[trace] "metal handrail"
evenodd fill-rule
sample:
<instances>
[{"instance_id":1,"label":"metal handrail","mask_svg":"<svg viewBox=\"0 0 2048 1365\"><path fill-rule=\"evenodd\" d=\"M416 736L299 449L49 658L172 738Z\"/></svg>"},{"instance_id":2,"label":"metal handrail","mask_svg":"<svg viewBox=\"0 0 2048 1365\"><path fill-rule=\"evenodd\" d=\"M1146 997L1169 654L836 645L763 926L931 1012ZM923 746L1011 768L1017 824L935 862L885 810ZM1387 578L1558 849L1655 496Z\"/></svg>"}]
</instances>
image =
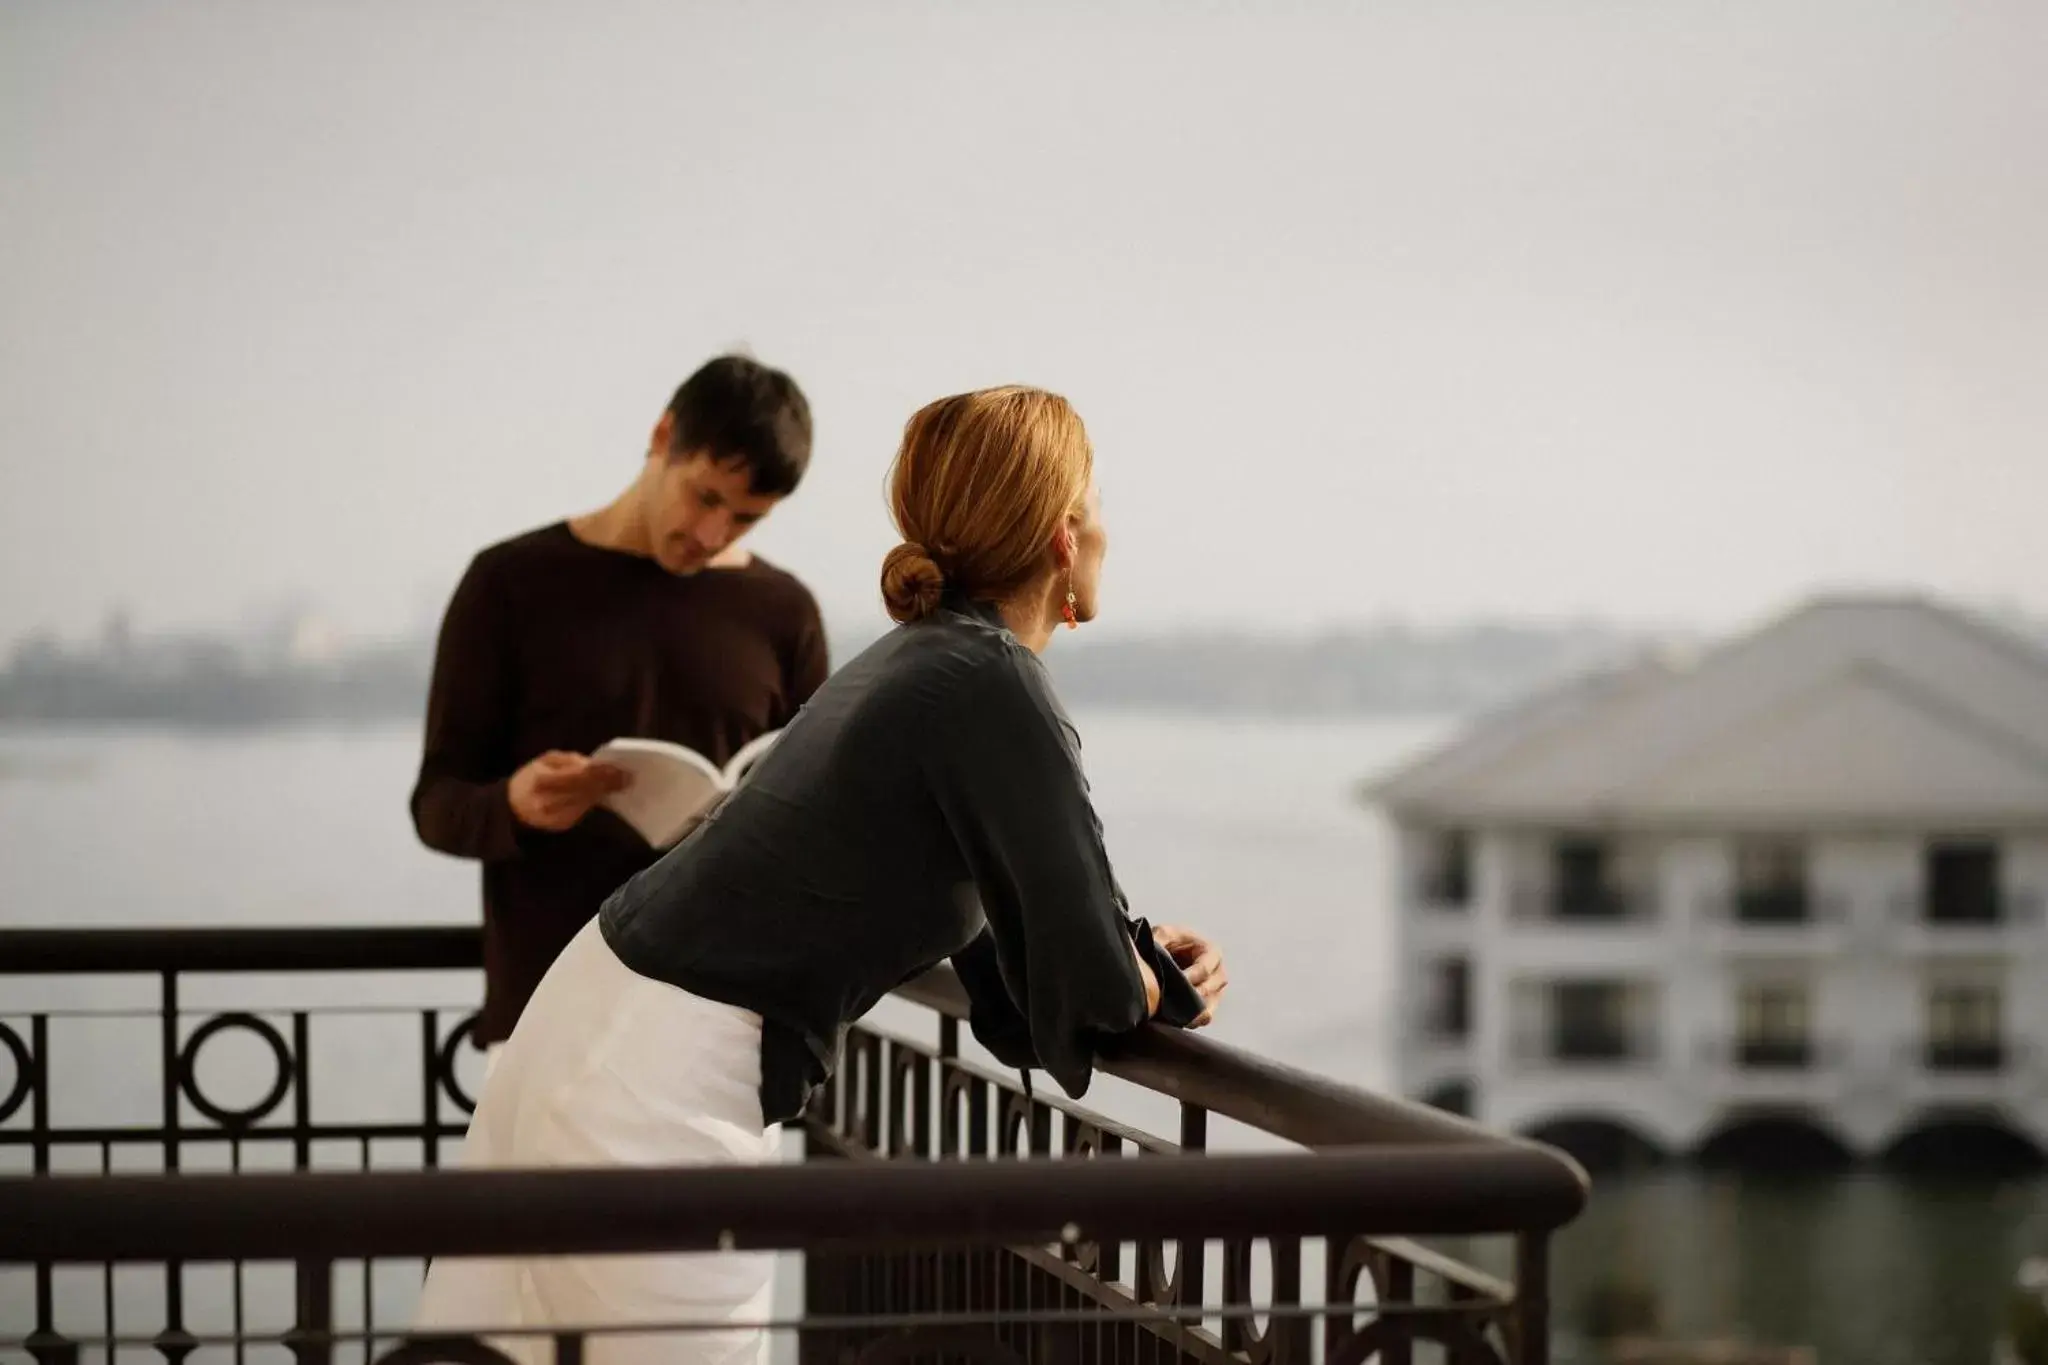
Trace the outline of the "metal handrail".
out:
<instances>
[{"instance_id":1,"label":"metal handrail","mask_svg":"<svg viewBox=\"0 0 2048 1365\"><path fill-rule=\"evenodd\" d=\"M1312 1236L1328 1232L1477 1234L1509 1227L1549 1231L1573 1219L1582 1201L1576 1184L1506 1145L1131 1158L790 1164L731 1169L716 1167L53 1176L0 1178L0 1261L73 1261L634 1252L733 1248L814 1250L840 1246L1049 1243L1116 1238Z\"/></svg>"}]
</instances>

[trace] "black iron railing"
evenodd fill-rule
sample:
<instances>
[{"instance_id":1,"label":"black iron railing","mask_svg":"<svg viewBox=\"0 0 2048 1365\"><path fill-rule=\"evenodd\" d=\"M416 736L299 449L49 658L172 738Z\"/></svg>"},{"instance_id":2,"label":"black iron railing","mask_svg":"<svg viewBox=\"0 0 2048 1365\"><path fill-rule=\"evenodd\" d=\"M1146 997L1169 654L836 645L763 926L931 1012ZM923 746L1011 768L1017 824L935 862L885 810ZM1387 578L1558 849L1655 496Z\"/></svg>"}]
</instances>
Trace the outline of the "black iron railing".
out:
<instances>
[{"instance_id":1,"label":"black iron railing","mask_svg":"<svg viewBox=\"0 0 2048 1365\"><path fill-rule=\"evenodd\" d=\"M1959 929L2039 928L2044 922L2044 896L2032 888L2007 889L1992 886L1974 894L1940 893L1925 887L1893 893L1889 901L1893 920L1922 924L1936 930Z\"/></svg>"},{"instance_id":2,"label":"black iron railing","mask_svg":"<svg viewBox=\"0 0 2048 1365\"><path fill-rule=\"evenodd\" d=\"M1836 890L1799 885L1777 887L1740 887L1708 893L1698 901L1699 917L1703 922L1766 930L1795 929L1806 926L1837 925L1848 921L1850 900Z\"/></svg>"},{"instance_id":3,"label":"black iron railing","mask_svg":"<svg viewBox=\"0 0 2048 1365\"><path fill-rule=\"evenodd\" d=\"M1583 1173L1552 1151L1166 1029L1143 1030L1115 1048L1103 1069L1178 1106L1177 1135L1166 1139L1021 1086L962 1047L963 997L948 973L933 974L900 992L926 1029L856 1028L835 1078L803 1123L805 1163L746 1170L432 1172L464 1128L467 1006L350 1002L343 1008L220 1001L221 989L309 974L360 973L364 982L477 965L474 930L0 931L0 987L31 978L144 976L154 995L147 1007L0 1009L0 1152L25 1174L0 1180L0 1263L0 1293L14 1275L28 1331L0 1331L0 1351L74 1361L83 1343L140 1342L172 1362L211 1342L241 1358L267 1343L301 1361L487 1360L482 1344L408 1339L407 1298L425 1256L770 1247L803 1252L802 1303L782 1325L805 1365L972 1357L1002 1361L1409 1362L1417 1342L1440 1342L1454 1362L1544 1362L1548 1357L1548 1238L1584 1201ZM65 1087L136 1055L67 1049L63 1033L112 1021L147 1032L153 1076L114 1087L150 1117L69 1119ZM208 1049L238 1032L262 1059L255 1088L239 1098L212 1093L200 1080ZM369 1022L383 1031L378 1050L337 1069L377 1113L351 1113L316 1061L336 1057L336 1030ZM1406 1238L1442 1235L1501 1239L1514 1280L1497 1278ZM1207 1151L1212 1116L1297 1146L1275 1154L1227 1155ZM581 1359L583 1335L564 1332L559 1359ZM121 1289L139 1273L152 1281L146 1304ZM288 1171L252 1173L255 1153Z\"/></svg>"}]
</instances>

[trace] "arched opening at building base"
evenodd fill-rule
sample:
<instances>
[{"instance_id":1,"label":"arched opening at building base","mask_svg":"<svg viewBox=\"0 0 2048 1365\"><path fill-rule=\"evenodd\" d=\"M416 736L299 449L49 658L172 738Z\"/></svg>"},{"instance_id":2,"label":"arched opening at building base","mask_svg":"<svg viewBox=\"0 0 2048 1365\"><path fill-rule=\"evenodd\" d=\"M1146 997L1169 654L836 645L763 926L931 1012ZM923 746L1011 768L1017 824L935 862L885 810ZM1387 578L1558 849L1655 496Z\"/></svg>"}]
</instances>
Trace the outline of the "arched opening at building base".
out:
<instances>
[{"instance_id":1,"label":"arched opening at building base","mask_svg":"<svg viewBox=\"0 0 2048 1365\"><path fill-rule=\"evenodd\" d=\"M1855 1163L1855 1154L1834 1132L1810 1116L1800 1112L1765 1112L1733 1117L1711 1132L1697 1147L1693 1156L1697 1164L1708 1169L1769 1173L1805 1173L1843 1171Z\"/></svg>"},{"instance_id":2,"label":"arched opening at building base","mask_svg":"<svg viewBox=\"0 0 2048 1365\"><path fill-rule=\"evenodd\" d=\"M1952 1113L1926 1116L1907 1127L1882 1150L1881 1163L1891 1169L1922 1174L1953 1176L2004 1176L2034 1174L2048 1168L2048 1155L2038 1143L1996 1114Z\"/></svg>"}]
</instances>

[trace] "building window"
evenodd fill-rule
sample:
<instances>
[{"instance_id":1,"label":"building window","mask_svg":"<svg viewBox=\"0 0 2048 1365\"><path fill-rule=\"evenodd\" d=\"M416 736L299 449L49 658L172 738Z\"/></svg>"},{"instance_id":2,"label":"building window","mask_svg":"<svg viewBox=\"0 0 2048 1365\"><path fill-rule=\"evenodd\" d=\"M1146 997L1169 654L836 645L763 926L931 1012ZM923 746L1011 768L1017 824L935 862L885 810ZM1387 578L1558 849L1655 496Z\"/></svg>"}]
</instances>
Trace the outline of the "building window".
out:
<instances>
[{"instance_id":1,"label":"building window","mask_svg":"<svg viewBox=\"0 0 2048 1365\"><path fill-rule=\"evenodd\" d=\"M1927 922L1948 924L1995 923L2001 919L1999 850L1990 841L1946 841L1930 845L1925 854L1924 915Z\"/></svg>"},{"instance_id":2,"label":"building window","mask_svg":"<svg viewBox=\"0 0 2048 1365\"><path fill-rule=\"evenodd\" d=\"M1551 990L1550 1051L1555 1060L1570 1062L1604 1062L1628 1060L1648 1054L1634 1030L1634 993L1626 982L1604 981L1555 982Z\"/></svg>"},{"instance_id":3,"label":"building window","mask_svg":"<svg viewBox=\"0 0 2048 1365\"><path fill-rule=\"evenodd\" d=\"M1464 1041L1470 1034L1470 965L1467 957L1444 957L1435 962L1427 1022L1428 1032L1437 1040Z\"/></svg>"},{"instance_id":4,"label":"building window","mask_svg":"<svg viewBox=\"0 0 2048 1365\"><path fill-rule=\"evenodd\" d=\"M1558 839L1553 847L1553 915L1560 920L1606 920L1622 918L1627 910L1624 898L1616 892L1611 875L1611 850L1605 841L1577 836Z\"/></svg>"},{"instance_id":5,"label":"building window","mask_svg":"<svg viewBox=\"0 0 2048 1365\"><path fill-rule=\"evenodd\" d=\"M1464 909L1471 902L1473 881L1473 856L1471 835L1465 830L1448 830L1436 834L1429 840L1427 858L1422 874L1421 891L1423 900L1431 905Z\"/></svg>"},{"instance_id":6,"label":"building window","mask_svg":"<svg viewBox=\"0 0 2048 1365\"><path fill-rule=\"evenodd\" d=\"M1810 991L1806 983L1786 981L1745 982L1739 995L1735 1057L1738 1064L1746 1068L1802 1068L1812 1064Z\"/></svg>"},{"instance_id":7,"label":"building window","mask_svg":"<svg viewBox=\"0 0 2048 1365\"><path fill-rule=\"evenodd\" d=\"M1994 982L1965 983L1935 983L1928 989L1925 1052L1926 1065L1933 1071L1996 1071L2004 1065L2002 992Z\"/></svg>"},{"instance_id":8,"label":"building window","mask_svg":"<svg viewBox=\"0 0 2048 1365\"><path fill-rule=\"evenodd\" d=\"M1748 839L1738 842L1735 855L1736 889L1734 907L1736 920L1746 923L1798 923L1810 918L1805 848L1796 841L1781 839Z\"/></svg>"}]
</instances>

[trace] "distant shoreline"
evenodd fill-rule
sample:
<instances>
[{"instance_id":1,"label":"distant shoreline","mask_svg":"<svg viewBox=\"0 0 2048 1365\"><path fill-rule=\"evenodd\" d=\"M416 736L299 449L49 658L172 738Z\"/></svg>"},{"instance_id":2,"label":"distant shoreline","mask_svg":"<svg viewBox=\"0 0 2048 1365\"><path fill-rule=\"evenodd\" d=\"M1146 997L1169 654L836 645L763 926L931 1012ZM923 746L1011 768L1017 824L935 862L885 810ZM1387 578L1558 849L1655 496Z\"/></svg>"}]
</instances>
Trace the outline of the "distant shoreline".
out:
<instances>
[{"instance_id":1,"label":"distant shoreline","mask_svg":"<svg viewBox=\"0 0 2048 1365\"><path fill-rule=\"evenodd\" d=\"M1658 646L1654 638L1599 626L1475 626L1425 633L1390 627L1308 638L1256 637L1219 633L1061 644L1046 660L1063 700L1077 708L1201 716L1280 719L1444 716L1488 709L1570 676L1614 665ZM424 712L432 659L431 641L411 640L309 656L286 647L217 636L139 637L118 633L94 646L70 649L48 640L20 645L0 677L0 725L38 728L151 729L201 733L376 727L419 720ZM851 658L869 639L848 634L833 639L835 661Z\"/></svg>"},{"instance_id":2,"label":"distant shoreline","mask_svg":"<svg viewBox=\"0 0 2048 1365\"><path fill-rule=\"evenodd\" d=\"M265 735L340 736L423 729L422 715L394 713L348 717L310 715L241 721L130 716L31 717L0 715L0 743L10 739L58 739L66 736L236 738ZM1417 706L1399 708L1303 711L1295 708L1256 708L1165 702L1068 699L1070 709L1079 714L1176 720L1313 725L1331 723L1383 721L1394 723L1452 718L1468 713L1460 708ZM0 753L0 778L7 776L8 758Z\"/></svg>"}]
</instances>

